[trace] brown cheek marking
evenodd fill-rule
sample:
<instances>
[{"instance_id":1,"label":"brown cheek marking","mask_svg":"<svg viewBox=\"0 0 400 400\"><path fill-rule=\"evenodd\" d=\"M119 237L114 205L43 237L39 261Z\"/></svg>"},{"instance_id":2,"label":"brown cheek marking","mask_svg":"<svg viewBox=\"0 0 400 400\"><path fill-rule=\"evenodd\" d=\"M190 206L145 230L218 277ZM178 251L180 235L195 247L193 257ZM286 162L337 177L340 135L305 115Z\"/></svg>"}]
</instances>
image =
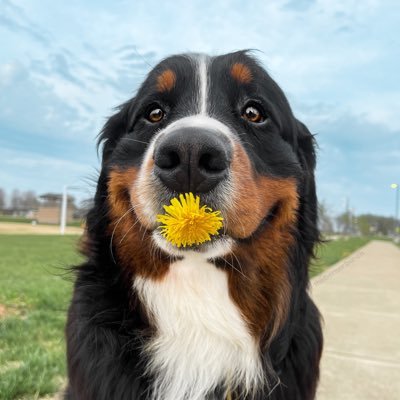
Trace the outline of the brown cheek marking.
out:
<instances>
[{"instance_id":1,"label":"brown cheek marking","mask_svg":"<svg viewBox=\"0 0 400 400\"><path fill-rule=\"evenodd\" d=\"M131 273L155 279L161 279L168 270L170 262L170 258L162 253L154 251L150 232L141 224L135 212L129 210L133 204L136 211L136 204L132 201L131 194L131 188L137 177L138 171L134 168L123 170L114 170L109 174L108 189L109 214L111 221L108 230L110 238L114 233L113 240L113 247L116 253L114 256L122 266Z\"/></svg>"},{"instance_id":2,"label":"brown cheek marking","mask_svg":"<svg viewBox=\"0 0 400 400\"><path fill-rule=\"evenodd\" d=\"M241 63L234 63L231 69L231 73L232 77L240 83L244 83L247 84L251 82L252 80L252 74L249 68L245 65Z\"/></svg>"},{"instance_id":3,"label":"brown cheek marking","mask_svg":"<svg viewBox=\"0 0 400 400\"><path fill-rule=\"evenodd\" d=\"M157 77L157 90L160 92L165 92L169 91L175 86L176 80L176 74L170 69L168 69L164 71Z\"/></svg>"},{"instance_id":4,"label":"brown cheek marking","mask_svg":"<svg viewBox=\"0 0 400 400\"><path fill-rule=\"evenodd\" d=\"M234 201L234 207L228 214L227 220L228 232L235 237L249 237L257 228L263 219L275 204L279 203L278 213L260 235L247 242L237 242L230 256L225 257L236 269L228 268L230 294L241 310L253 334L265 343L269 343L279 330L286 319L290 301L291 289L287 266L289 250L294 241L292 232L297 220L298 198L296 183L294 179L270 178L263 176L256 176L247 155L241 146L237 145L235 149L232 170L237 196ZM243 274L237 273L241 270Z\"/></svg>"},{"instance_id":5,"label":"brown cheek marking","mask_svg":"<svg viewBox=\"0 0 400 400\"><path fill-rule=\"evenodd\" d=\"M233 157L231 167L231 173L235 194L235 198L230 209L225 217L228 228L228 233L237 238L244 238L250 236L252 232L256 229L260 221L266 214L269 204L264 204L257 200L257 184L250 161L245 151L242 146L236 143L233 150Z\"/></svg>"}]
</instances>

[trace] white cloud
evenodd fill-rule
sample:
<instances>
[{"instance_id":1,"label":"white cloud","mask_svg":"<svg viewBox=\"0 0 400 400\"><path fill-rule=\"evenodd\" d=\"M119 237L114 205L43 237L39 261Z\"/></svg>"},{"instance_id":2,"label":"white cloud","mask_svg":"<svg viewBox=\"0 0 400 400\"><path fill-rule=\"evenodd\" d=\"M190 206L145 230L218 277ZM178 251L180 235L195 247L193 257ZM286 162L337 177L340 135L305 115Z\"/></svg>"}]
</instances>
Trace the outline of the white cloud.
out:
<instances>
[{"instance_id":1,"label":"white cloud","mask_svg":"<svg viewBox=\"0 0 400 400\"><path fill-rule=\"evenodd\" d=\"M23 190L34 190L39 194L50 191L61 192L63 185L69 185L74 187L74 195L80 200L89 197L93 195L93 189L92 176L97 176L96 166L89 163L76 162L70 159L65 159L61 158L57 155L51 156L45 156L35 153L27 151L19 151L1 148L0 151L0 178L1 186L10 192L14 187Z\"/></svg>"},{"instance_id":2,"label":"white cloud","mask_svg":"<svg viewBox=\"0 0 400 400\"><path fill-rule=\"evenodd\" d=\"M396 92L378 92L374 90L364 97L355 99L350 102L350 110L356 115L358 115L362 118L372 123L381 124L385 126L396 135L399 135L400 129L400 120L399 116L400 108L400 91Z\"/></svg>"},{"instance_id":3,"label":"white cloud","mask_svg":"<svg viewBox=\"0 0 400 400\"><path fill-rule=\"evenodd\" d=\"M19 72L21 71L21 67L19 63L15 61L11 62L5 63L4 64L0 64L0 86L4 89L8 86L16 79L18 79Z\"/></svg>"},{"instance_id":4,"label":"white cloud","mask_svg":"<svg viewBox=\"0 0 400 400\"><path fill-rule=\"evenodd\" d=\"M60 6L49 0L39 2L19 1L5 1L0 26L2 38L0 77L0 123L36 135L44 135L61 141L75 137L77 141L91 143L113 107L131 96L150 68L161 58L174 52L201 51L216 54L244 48L259 48L258 56L287 94L295 112L318 136L322 148L319 167L320 191L336 203L347 192L361 204L384 213L389 200L379 201L380 190L376 191L378 198L368 194L380 185L379 178L385 172L392 179L399 169L387 169L387 160L395 164L399 138L400 83L398 79L398 22L396 18L400 8L396 2L337 0L256 1L248 2L223 0L212 2L179 0L171 2L158 3L156 8L145 0L86 3L73 0ZM56 161L51 159L32 166L33 170L52 170L47 166ZM64 170L77 171L81 167L64 165ZM35 163L32 154L24 160Z\"/></svg>"},{"instance_id":5,"label":"white cloud","mask_svg":"<svg viewBox=\"0 0 400 400\"><path fill-rule=\"evenodd\" d=\"M57 172L61 172L68 171L71 173L75 173L82 174L86 173L88 169L88 165L83 164L74 162L69 160L65 160L54 157L47 157L41 156L39 158L37 154L23 155L19 154L21 153L12 153L12 155L4 155L4 166L11 166L21 168L51 168L52 173Z\"/></svg>"}]
</instances>

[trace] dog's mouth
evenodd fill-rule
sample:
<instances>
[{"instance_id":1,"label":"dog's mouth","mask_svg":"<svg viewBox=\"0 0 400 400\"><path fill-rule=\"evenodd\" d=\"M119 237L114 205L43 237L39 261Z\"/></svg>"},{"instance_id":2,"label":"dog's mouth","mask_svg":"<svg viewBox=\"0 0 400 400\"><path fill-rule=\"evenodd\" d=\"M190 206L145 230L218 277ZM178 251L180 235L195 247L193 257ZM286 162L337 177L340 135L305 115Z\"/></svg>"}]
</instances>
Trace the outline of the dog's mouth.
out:
<instances>
[{"instance_id":1,"label":"dog's mouth","mask_svg":"<svg viewBox=\"0 0 400 400\"><path fill-rule=\"evenodd\" d=\"M193 252L204 255L208 258L213 258L222 254L228 253L233 243L232 238L227 234L226 230L225 221L218 206L214 202L202 200L197 206L196 197L199 202L199 197L191 194L183 194L173 198L171 202L171 206L164 207L165 213L156 215L159 225L153 230L152 237L157 246L169 254L176 256L183 256L189 252ZM173 226L178 224L182 227L179 231L175 230ZM167 215L174 206L177 206L170 215ZM171 225L168 227L168 222L172 220ZM210 225L214 225L211 229L210 230ZM179 202L178 197L183 203ZM188 201L191 197L192 201ZM185 207L181 206L185 203Z\"/></svg>"},{"instance_id":2,"label":"dog's mouth","mask_svg":"<svg viewBox=\"0 0 400 400\"><path fill-rule=\"evenodd\" d=\"M204 255L208 258L214 258L223 256L229 253L235 243L242 244L250 243L255 240L263 234L265 230L269 228L279 213L280 204L278 201L268 212L264 218L260 222L256 229L251 234L244 238L239 238L229 233L229 227L223 226L218 232L218 234L211 236L209 241L201 244L177 247L177 246L167 241L162 235L160 226L158 226L150 232L156 245L168 254L175 256L183 256L189 252L194 252Z\"/></svg>"},{"instance_id":3,"label":"dog's mouth","mask_svg":"<svg viewBox=\"0 0 400 400\"><path fill-rule=\"evenodd\" d=\"M225 234L221 234L213 237L208 241L204 243L196 245L178 247L172 244L163 237L159 229L155 229L152 233L152 237L155 244L165 252L170 255L178 257L183 257L189 253L193 252L204 256L204 258L210 259L222 256L229 253L235 241L229 236Z\"/></svg>"},{"instance_id":4,"label":"dog's mouth","mask_svg":"<svg viewBox=\"0 0 400 400\"><path fill-rule=\"evenodd\" d=\"M163 224L158 219L158 215L167 215L164 206L170 206L172 199L178 199L184 193L177 193L167 188L157 179L152 179L149 183L146 201L137 197L131 197L132 204L139 202L139 207L134 207L138 221L147 232L146 237L151 236L152 240L156 247L164 251L167 255L178 256L184 256L189 252L199 253L211 258L229 254L235 244L245 244L257 239L264 231L270 227L279 212L281 201L277 200L265 211L264 218L260 218L255 225L252 221L253 229L249 229L248 214L243 214L243 222L238 211L232 207L232 193L229 181L225 180L219 184L211 191L199 194L200 206L205 206L214 211L220 211L224 224L205 241L200 241L201 244L193 243L179 246L169 240L162 234ZM252 212L251 208L242 211L245 213Z\"/></svg>"}]
</instances>

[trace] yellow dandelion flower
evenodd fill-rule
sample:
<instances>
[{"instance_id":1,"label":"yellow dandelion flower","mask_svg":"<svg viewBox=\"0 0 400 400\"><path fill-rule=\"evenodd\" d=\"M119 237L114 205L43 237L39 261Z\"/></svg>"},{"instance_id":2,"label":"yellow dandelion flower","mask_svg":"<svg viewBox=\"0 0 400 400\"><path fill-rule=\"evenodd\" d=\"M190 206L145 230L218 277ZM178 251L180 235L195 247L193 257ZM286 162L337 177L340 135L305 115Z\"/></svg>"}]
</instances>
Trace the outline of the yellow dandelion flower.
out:
<instances>
[{"instance_id":1,"label":"yellow dandelion flower","mask_svg":"<svg viewBox=\"0 0 400 400\"><path fill-rule=\"evenodd\" d=\"M161 214L157 215L157 221L161 223L161 234L171 243L179 248L188 246L197 245L211 240L211 235L217 235L219 230L222 226L223 219L219 210L214 212L211 208L204 205L200 208L200 200L199 196L194 197L193 193L179 194L179 200L176 198L172 199L170 205L164 205L165 214Z\"/></svg>"}]
</instances>

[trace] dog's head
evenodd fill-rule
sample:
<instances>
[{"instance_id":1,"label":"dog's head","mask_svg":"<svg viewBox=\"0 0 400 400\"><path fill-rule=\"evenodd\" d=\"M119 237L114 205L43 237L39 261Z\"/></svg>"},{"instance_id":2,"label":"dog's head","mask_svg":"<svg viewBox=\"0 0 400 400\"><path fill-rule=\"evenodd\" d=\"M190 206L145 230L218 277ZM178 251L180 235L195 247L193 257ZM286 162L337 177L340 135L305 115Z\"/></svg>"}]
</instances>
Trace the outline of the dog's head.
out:
<instances>
[{"instance_id":1,"label":"dog's head","mask_svg":"<svg viewBox=\"0 0 400 400\"><path fill-rule=\"evenodd\" d=\"M184 256L186 251L195 251L214 261L217 266L228 270L231 294L247 317L251 329L257 334L264 332L269 320L275 322L268 328L275 332L281 325L288 307L291 283L288 265L290 249L301 234L310 249L315 237L315 193L313 173L315 158L312 136L303 124L296 120L282 91L257 61L244 51L215 57L194 54L173 56L161 62L149 74L134 98L122 105L118 112L108 120L100 136L103 147L103 173L107 181L107 204L110 221L108 234L112 239L112 247L120 263L135 274L158 279L167 271L171 259ZM221 211L224 221L223 231L210 242L187 249L179 249L168 243L161 235L156 217L174 196L187 192L198 194L205 205ZM265 304L271 308L265 317Z\"/></svg>"}]
</instances>

